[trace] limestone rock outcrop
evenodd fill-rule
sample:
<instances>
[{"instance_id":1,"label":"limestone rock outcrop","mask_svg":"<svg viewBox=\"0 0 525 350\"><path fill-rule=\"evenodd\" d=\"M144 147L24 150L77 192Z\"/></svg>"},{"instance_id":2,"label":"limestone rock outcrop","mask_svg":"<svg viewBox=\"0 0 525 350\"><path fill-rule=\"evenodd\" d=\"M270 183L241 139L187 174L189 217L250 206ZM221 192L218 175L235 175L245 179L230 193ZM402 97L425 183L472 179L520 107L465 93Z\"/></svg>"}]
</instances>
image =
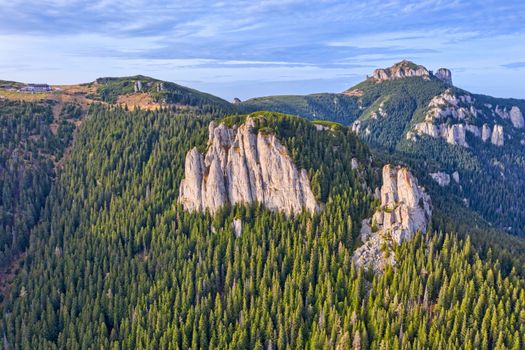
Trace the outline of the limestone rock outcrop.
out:
<instances>
[{"instance_id":1,"label":"limestone rock outcrop","mask_svg":"<svg viewBox=\"0 0 525 350\"><path fill-rule=\"evenodd\" d=\"M473 106L473 100L472 96L468 94L458 95L454 94L450 88L443 92L443 93L433 97L429 103L427 113L425 117L425 121L432 121L438 119L443 119L447 117L451 117L455 119L462 120L466 119L468 117L476 117L480 111Z\"/></svg>"},{"instance_id":2,"label":"limestone rock outcrop","mask_svg":"<svg viewBox=\"0 0 525 350\"><path fill-rule=\"evenodd\" d=\"M207 209L213 213L225 205L260 203L269 210L282 211L288 215L299 213L304 209L315 213L319 208L310 186L306 170L296 168L287 150L273 134L254 133L255 122L250 116L244 124L230 128L223 124L217 125L213 122L209 124L208 150L204 156L195 147L187 153L185 164L185 176L180 185L179 201L188 211L203 211Z\"/></svg>"},{"instance_id":3,"label":"limestone rock outcrop","mask_svg":"<svg viewBox=\"0 0 525 350\"><path fill-rule=\"evenodd\" d=\"M512 126L516 129L520 129L525 128L525 121L520 109L516 106L511 107L509 110L505 107L501 107L497 105L493 108L491 104L484 104L482 108L471 95L467 93L459 94L454 93L450 88L443 92L443 93L432 98L428 105L428 109L424 121L414 125L413 130L407 133L406 138L412 141L417 141L416 135L427 135L434 138L442 138L448 143L468 147L465 136L466 132L471 133L474 137L479 138L484 142L489 142L494 145L503 147L505 138L509 138L512 136L504 133L503 125L512 123ZM492 122L478 126L481 120L487 120L492 114ZM504 120L497 120L498 117Z\"/></svg>"},{"instance_id":4,"label":"limestone rock outcrop","mask_svg":"<svg viewBox=\"0 0 525 350\"><path fill-rule=\"evenodd\" d=\"M445 139L447 143L451 144L458 145L465 147L468 147L465 137L465 133L466 129L463 124L456 124L450 125L442 124L440 127L441 133L441 137Z\"/></svg>"},{"instance_id":5,"label":"limestone rock outcrop","mask_svg":"<svg viewBox=\"0 0 525 350\"><path fill-rule=\"evenodd\" d=\"M377 273L381 273L387 265L395 264L395 258L392 251L392 244L399 244L412 238L417 231L426 232L432 213L430 197L425 192L423 188L419 186L417 180L408 169L391 165L385 165L382 171L383 183L381 190L381 205L373 215L371 219L362 220L361 239L365 243L354 252L354 260L357 266L370 267Z\"/></svg>"},{"instance_id":6,"label":"limestone rock outcrop","mask_svg":"<svg viewBox=\"0 0 525 350\"><path fill-rule=\"evenodd\" d=\"M420 135L425 134L431 137L436 138L440 138L444 139L447 143L455 145L459 145L464 147L468 147L465 134L467 129L464 124L451 124L453 125L444 124L436 125L430 122L423 122L415 125L414 130ZM407 139L413 139L413 134L407 134Z\"/></svg>"},{"instance_id":7,"label":"limestone rock outcrop","mask_svg":"<svg viewBox=\"0 0 525 350\"><path fill-rule=\"evenodd\" d=\"M232 229L236 237L239 238L242 234L242 220L238 218L232 221Z\"/></svg>"},{"instance_id":8,"label":"limestone rock outcrop","mask_svg":"<svg viewBox=\"0 0 525 350\"><path fill-rule=\"evenodd\" d=\"M521 128L525 127L525 121L522 113L519 107L513 106L510 111L509 113L510 115L510 119L512 123L515 128Z\"/></svg>"},{"instance_id":9,"label":"limestone rock outcrop","mask_svg":"<svg viewBox=\"0 0 525 350\"><path fill-rule=\"evenodd\" d=\"M438 172L431 173L429 174L432 179L436 182L442 187L448 186L451 182L451 180L458 184L460 183L460 177L458 171L455 171L451 174L441 171L436 171Z\"/></svg>"},{"instance_id":10,"label":"limestone rock outcrop","mask_svg":"<svg viewBox=\"0 0 525 350\"><path fill-rule=\"evenodd\" d=\"M503 126L495 124L493 129L491 137L491 143L498 146L503 146L504 142Z\"/></svg>"},{"instance_id":11,"label":"limestone rock outcrop","mask_svg":"<svg viewBox=\"0 0 525 350\"><path fill-rule=\"evenodd\" d=\"M452 85L452 75L450 70L446 68L439 68L435 73L434 75L439 79L448 84Z\"/></svg>"},{"instance_id":12,"label":"limestone rock outcrop","mask_svg":"<svg viewBox=\"0 0 525 350\"><path fill-rule=\"evenodd\" d=\"M373 78L379 81L383 81L415 76L428 77L430 76L430 72L424 67L420 65L418 65L406 60L401 61L388 68L382 69L378 69L374 70L373 74Z\"/></svg>"},{"instance_id":13,"label":"limestone rock outcrop","mask_svg":"<svg viewBox=\"0 0 525 350\"><path fill-rule=\"evenodd\" d=\"M482 137L481 136L481 132L478 126L470 124L466 124L465 127L466 131L470 132L471 133L478 138Z\"/></svg>"},{"instance_id":14,"label":"limestone rock outcrop","mask_svg":"<svg viewBox=\"0 0 525 350\"><path fill-rule=\"evenodd\" d=\"M458 185L460 182L460 177L458 171L454 171L452 174L452 178Z\"/></svg>"},{"instance_id":15,"label":"limestone rock outcrop","mask_svg":"<svg viewBox=\"0 0 525 350\"><path fill-rule=\"evenodd\" d=\"M482 128L481 137L483 142L485 142L491 138L492 132L492 131L489 125L487 124L483 124Z\"/></svg>"},{"instance_id":16,"label":"limestone rock outcrop","mask_svg":"<svg viewBox=\"0 0 525 350\"><path fill-rule=\"evenodd\" d=\"M143 91L142 90L142 82L139 80L135 82L134 87L134 91L135 93Z\"/></svg>"},{"instance_id":17,"label":"limestone rock outcrop","mask_svg":"<svg viewBox=\"0 0 525 350\"><path fill-rule=\"evenodd\" d=\"M450 175L444 172L434 172L436 173L432 173L428 174L432 177L433 180L437 182L439 186L444 187L449 185L450 183Z\"/></svg>"},{"instance_id":18,"label":"limestone rock outcrop","mask_svg":"<svg viewBox=\"0 0 525 350\"><path fill-rule=\"evenodd\" d=\"M433 76L452 86L452 74L450 70L446 68L439 68L434 74L422 65L418 65L408 60L404 60L397 63L388 68L382 68L374 70L372 78L379 82L384 81L416 76L423 77L423 79L430 80L430 77Z\"/></svg>"}]
</instances>

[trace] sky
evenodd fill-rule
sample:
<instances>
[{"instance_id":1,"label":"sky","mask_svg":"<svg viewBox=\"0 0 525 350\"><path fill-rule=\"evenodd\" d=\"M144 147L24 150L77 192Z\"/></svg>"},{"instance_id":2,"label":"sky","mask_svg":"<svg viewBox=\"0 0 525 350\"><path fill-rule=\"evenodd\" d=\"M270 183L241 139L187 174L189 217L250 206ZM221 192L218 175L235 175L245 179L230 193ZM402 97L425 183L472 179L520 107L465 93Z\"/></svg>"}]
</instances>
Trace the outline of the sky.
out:
<instances>
[{"instance_id":1,"label":"sky","mask_svg":"<svg viewBox=\"0 0 525 350\"><path fill-rule=\"evenodd\" d=\"M0 0L0 79L55 84L68 84L92 81L98 77L142 74L192 87L230 100L234 97L245 99L258 96L323 92L340 92L361 81L376 68L389 66L403 59L409 59L432 70L445 66L452 70L454 84L469 91L500 97L525 98L525 1L395 0L374 0L368 1L340 0L185 1L132 0L124 1L98 0L85 1L71 0Z\"/></svg>"}]
</instances>

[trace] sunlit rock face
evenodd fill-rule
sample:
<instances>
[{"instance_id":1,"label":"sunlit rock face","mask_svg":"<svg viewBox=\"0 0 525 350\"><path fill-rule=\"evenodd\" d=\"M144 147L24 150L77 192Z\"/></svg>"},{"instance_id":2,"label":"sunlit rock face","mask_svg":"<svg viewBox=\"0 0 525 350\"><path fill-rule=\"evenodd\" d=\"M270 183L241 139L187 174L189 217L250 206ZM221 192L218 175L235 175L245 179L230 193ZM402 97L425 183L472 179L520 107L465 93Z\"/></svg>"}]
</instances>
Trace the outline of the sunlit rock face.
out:
<instances>
[{"instance_id":1,"label":"sunlit rock face","mask_svg":"<svg viewBox=\"0 0 525 350\"><path fill-rule=\"evenodd\" d=\"M429 78L430 72L424 67L420 65L417 65L409 61L404 60L388 68L374 70L373 74L373 78L378 81L392 80L401 78L417 76Z\"/></svg>"},{"instance_id":2,"label":"sunlit rock face","mask_svg":"<svg viewBox=\"0 0 525 350\"><path fill-rule=\"evenodd\" d=\"M521 111L518 106L513 106L510 111L509 113L510 119L512 123L515 128L521 128L525 127L525 121L523 115Z\"/></svg>"},{"instance_id":3,"label":"sunlit rock face","mask_svg":"<svg viewBox=\"0 0 525 350\"><path fill-rule=\"evenodd\" d=\"M427 112L425 116L425 120L414 125L413 130L408 133L406 137L408 140L417 141L416 135L427 135L433 138L441 138L450 144L457 145L464 147L469 147L466 141L466 132L471 133L474 137L479 138L484 142L489 142L496 146L504 146L505 138L509 138L508 131L510 131L511 125L516 129L521 129L525 127L525 120L519 107L515 106L510 108L497 106L493 107L489 104L485 104L486 109L484 110L477 108L475 99L467 93L457 95L450 88L443 92L443 93L432 98L429 103ZM492 119L492 125L485 123L481 126L480 120ZM507 124L505 133L503 124ZM487 108L490 115L491 116L487 116Z\"/></svg>"},{"instance_id":4,"label":"sunlit rock face","mask_svg":"<svg viewBox=\"0 0 525 350\"><path fill-rule=\"evenodd\" d=\"M288 151L273 134L254 133L254 120L249 117L244 124L230 128L223 124L217 125L212 121L209 126L208 150L204 156L195 148L188 152L185 163L185 176L180 186L179 201L188 211L201 211L208 210L213 213L225 205L260 203L269 210L282 211L288 215L299 213L304 209L310 212L318 211L319 207L312 192L306 170L297 168L289 155Z\"/></svg>"},{"instance_id":5,"label":"sunlit rock face","mask_svg":"<svg viewBox=\"0 0 525 350\"><path fill-rule=\"evenodd\" d=\"M392 243L399 244L412 238L417 231L426 232L432 213L430 196L418 185L417 180L407 168L397 167L390 165L385 165L382 172L383 182L381 190L381 205L376 211L371 218L363 220L361 231L361 239L365 243L354 252L354 260L357 265L372 269L377 273L382 272L386 266L395 264L395 258L393 254Z\"/></svg>"}]
</instances>

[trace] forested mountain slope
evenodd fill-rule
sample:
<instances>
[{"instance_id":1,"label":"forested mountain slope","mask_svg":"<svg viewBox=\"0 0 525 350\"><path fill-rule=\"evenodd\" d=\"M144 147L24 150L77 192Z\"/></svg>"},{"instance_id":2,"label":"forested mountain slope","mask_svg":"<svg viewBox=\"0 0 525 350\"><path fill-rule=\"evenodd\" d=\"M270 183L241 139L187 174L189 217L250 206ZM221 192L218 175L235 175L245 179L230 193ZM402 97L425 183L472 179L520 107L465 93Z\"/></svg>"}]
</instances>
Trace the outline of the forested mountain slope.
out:
<instances>
[{"instance_id":1,"label":"forested mountain slope","mask_svg":"<svg viewBox=\"0 0 525 350\"><path fill-rule=\"evenodd\" d=\"M117 78L99 78L93 83L73 85L50 86L46 84L39 84L39 90L32 90L38 85L7 81L0 81L0 189L1 193L0 202L0 292L8 287L8 281L17 267L15 263L29 243L29 232L39 219L41 211L58 171L64 160L64 155L74 140L74 132L83 120L90 105L94 103L109 106L121 106L126 109L143 108L157 109L162 108L170 108L176 110L197 110L201 113L215 113L219 115L232 111L232 105L226 101L214 96L170 82L166 82L143 76Z\"/></svg>"},{"instance_id":2,"label":"forested mountain slope","mask_svg":"<svg viewBox=\"0 0 525 350\"><path fill-rule=\"evenodd\" d=\"M431 194L465 208L471 209L490 224L513 234L525 235L525 125L523 116L525 101L516 99L503 99L469 93L452 85L450 70L440 69L435 73L405 60L389 68L376 70L370 78L340 94L257 98L240 103L239 108L253 109L262 108L278 111L284 111L311 119L339 121L352 126L353 130L377 153L381 153L395 162L407 164L415 171L423 184L431 189ZM325 96L313 110L308 102L314 96Z\"/></svg>"},{"instance_id":3,"label":"forested mountain slope","mask_svg":"<svg viewBox=\"0 0 525 350\"><path fill-rule=\"evenodd\" d=\"M360 219L370 216L376 204L371 193L379 184L379 160L370 161L370 151L348 128L336 126L323 131L301 118L262 112L259 131L276 134L298 167L306 169L317 199L325 206L317 215L305 211L291 218L258 205L226 207L214 214L186 211L177 201L179 186L183 176L185 154L194 147L205 151L211 115L193 112L178 113L168 110L136 111L94 105L80 130L72 152L46 202L42 218L32 235L28 256L12 290L3 303L0 330L8 347L37 349L68 348L207 349L363 348L521 348L525 341L525 283L522 260L501 264L501 248L478 251L479 247L452 234L428 233L394 248L398 264L377 276L354 268L352 253L359 244ZM239 125L246 117L236 116L222 120L228 125ZM233 233L232 221L242 220L242 234L238 237ZM352 168L352 157L358 161L358 168Z\"/></svg>"},{"instance_id":4,"label":"forested mountain slope","mask_svg":"<svg viewBox=\"0 0 525 350\"><path fill-rule=\"evenodd\" d=\"M19 253L25 250L29 242L29 233L32 227L38 222L41 211L56 175L58 166L73 138L73 133L82 118L82 108L75 104L69 104L61 105L54 101L23 102L0 99L0 264L0 272Z\"/></svg>"},{"instance_id":5,"label":"forested mountain slope","mask_svg":"<svg viewBox=\"0 0 525 350\"><path fill-rule=\"evenodd\" d=\"M247 100L235 105L236 110L241 113L247 113L262 110L274 111L284 113L300 116L312 120L328 120L348 125L355 121L359 112L358 100L354 97L343 94L322 93L303 96L296 95L284 96L279 96L259 97Z\"/></svg>"}]
</instances>

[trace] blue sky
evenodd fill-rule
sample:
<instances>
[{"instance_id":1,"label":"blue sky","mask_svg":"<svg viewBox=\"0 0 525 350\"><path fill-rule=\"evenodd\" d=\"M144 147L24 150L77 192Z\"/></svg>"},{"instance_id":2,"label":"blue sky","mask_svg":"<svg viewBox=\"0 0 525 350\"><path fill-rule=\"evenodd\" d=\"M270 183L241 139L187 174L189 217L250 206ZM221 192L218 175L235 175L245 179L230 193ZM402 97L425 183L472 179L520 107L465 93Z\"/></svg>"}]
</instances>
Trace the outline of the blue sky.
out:
<instances>
[{"instance_id":1,"label":"blue sky","mask_svg":"<svg viewBox=\"0 0 525 350\"><path fill-rule=\"evenodd\" d=\"M386 67L402 59L410 59L431 69L447 67L453 71L454 84L470 91L503 97L525 98L525 1L395 0L369 1L307 0L222 1L180 0L174 1L138 0L121 1L99 0L86 1L66 0L36 1L0 0L0 78L28 82L74 83L91 81L98 77L143 74L193 87L229 99L237 96L242 99L264 95L342 91L360 81L376 67Z\"/></svg>"}]
</instances>

